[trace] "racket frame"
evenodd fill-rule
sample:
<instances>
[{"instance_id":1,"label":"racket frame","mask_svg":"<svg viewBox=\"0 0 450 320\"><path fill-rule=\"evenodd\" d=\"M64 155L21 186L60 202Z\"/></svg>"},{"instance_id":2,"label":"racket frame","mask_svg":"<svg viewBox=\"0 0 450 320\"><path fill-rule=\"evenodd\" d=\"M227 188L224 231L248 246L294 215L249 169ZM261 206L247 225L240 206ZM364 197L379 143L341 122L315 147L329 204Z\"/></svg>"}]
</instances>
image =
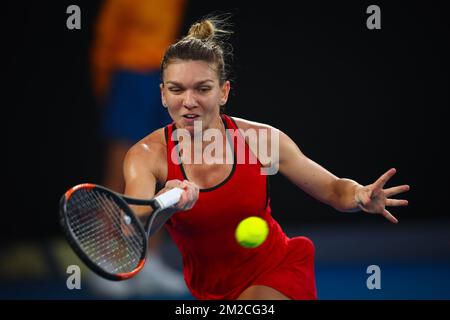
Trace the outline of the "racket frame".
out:
<instances>
[{"instance_id":1,"label":"racket frame","mask_svg":"<svg viewBox=\"0 0 450 320\"><path fill-rule=\"evenodd\" d=\"M153 218L158 213L160 206L154 198L147 200L132 198L115 192L102 186L90 183L84 183L75 186L67 191L61 198L60 202L59 219L66 238L69 244L82 261L93 271L104 278L115 281L119 281L128 279L136 275L144 266L146 261L148 249L148 232ZM75 239L77 238L73 232L66 217L66 205L73 193L83 188L90 189L97 189L104 193L114 197L116 204L135 222L135 224L143 238L143 251L140 258L140 261L137 266L133 271L126 273L111 274L105 271L91 260ZM146 220L145 229L143 224L135 215L128 204L152 207L153 211L152 215Z\"/></svg>"}]
</instances>

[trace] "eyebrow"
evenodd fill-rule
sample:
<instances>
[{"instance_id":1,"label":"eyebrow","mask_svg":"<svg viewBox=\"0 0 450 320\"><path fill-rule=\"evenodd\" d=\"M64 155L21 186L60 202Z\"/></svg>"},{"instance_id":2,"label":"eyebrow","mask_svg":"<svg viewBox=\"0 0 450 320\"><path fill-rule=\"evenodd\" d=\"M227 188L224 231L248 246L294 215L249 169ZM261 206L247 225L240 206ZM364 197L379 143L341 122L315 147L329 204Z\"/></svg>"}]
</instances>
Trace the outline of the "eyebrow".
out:
<instances>
[{"instance_id":1,"label":"eyebrow","mask_svg":"<svg viewBox=\"0 0 450 320\"><path fill-rule=\"evenodd\" d=\"M194 84L194 86L196 86L207 83L208 82L214 82L213 80L209 79L205 80L199 81ZM181 83L174 81L167 81L166 84L171 84L182 87L183 85Z\"/></svg>"}]
</instances>

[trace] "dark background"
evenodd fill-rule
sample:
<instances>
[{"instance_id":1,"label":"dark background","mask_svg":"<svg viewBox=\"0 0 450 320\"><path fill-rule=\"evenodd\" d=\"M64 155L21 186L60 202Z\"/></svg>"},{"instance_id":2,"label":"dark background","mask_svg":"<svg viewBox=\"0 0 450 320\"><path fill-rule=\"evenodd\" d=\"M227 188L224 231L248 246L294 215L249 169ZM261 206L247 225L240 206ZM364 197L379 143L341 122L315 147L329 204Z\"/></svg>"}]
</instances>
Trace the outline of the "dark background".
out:
<instances>
[{"instance_id":1,"label":"dark background","mask_svg":"<svg viewBox=\"0 0 450 320\"><path fill-rule=\"evenodd\" d=\"M233 94L227 106L229 114L275 126L291 136L305 154L340 177L349 177L363 184L371 183L390 167L396 167L399 173L390 181L390 185L408 183L412 188L406 197L410 200L410 207L391 210L401 219L432 219L438 216L447 216L447 159L444 153L446 146L446 112L449 106L448 21L444 8L433 2L376 2L381 7L382 30L366 29L366 9L370 2L317 2L310 4L279 1L276 6L255 2L225 1L191 1L186 14L184 32L194 20L214 11L232 13L235 34L230 41L234 47ZM7 45L4 49L7 85L3 99L3 115L6 131L6 164L3 181L7 188L7 203L14 203L14 210L5 215L8 227L6 239L53 235L59 232L56 216L59 197L69 186L86 181L99 182L102 174L103 146L98 133L100 114L91 92L88 54L92 38L92 31L100 1L72 1L38 2L7 2ZM277 220L295 223L361 219L361 214L340 214L304 194L282 177L271 177L272 204ZM82 30L66 29L66 7L71 4L79 4L82 14Z\"/></svg>"},{"instance_id":2,"label":"dark background","mask_svg":"<svg viewBox=\"0 0 450 320\"><path fill-rule=\"evenodd\" d=\"M448 204L448 118L450 78L448 41L449 33L448 11L440 2L382 1L316 1L309 3L294 1L278 1L265 4L260 1L201 1L189 1L182 34L192 22L211 12L232 13L235 33L231 39L234 51L232 95L227 106L227 114L275 126L289 135L306 155L340 177L352 178L362 184L371 183L392 166L399 171L387 185L409 184L412 190L403 196L411 204L405 208L392 208L391 212L401 221L395 226L379 216L356 213L340 213L308 196L280 175L270 177L273 214L290 236L306 235L314 241L316 248L316 271L319 299L450 299L450 224ZM4 28L2 113L6 162L2 178L6 191L0 237L0 298L91 298L89 291L69 292L65 285L67 265L78 264L61 235L57 216L59 197L73 185L84 182L101 183L105 146L99 134L101 115L92 95L89 68L89 52L94 24L101 1L31 1L2 3ZM383 269L383 290L369 291L366 286L366 267L373 263ZM72 4L80 5L82 30L66 29L66 8ZM381 7L381 30L368 30L366 9L371 3ZM166 257L179 267L175 249L169 245Z\"/></svg>"}]
</instances>

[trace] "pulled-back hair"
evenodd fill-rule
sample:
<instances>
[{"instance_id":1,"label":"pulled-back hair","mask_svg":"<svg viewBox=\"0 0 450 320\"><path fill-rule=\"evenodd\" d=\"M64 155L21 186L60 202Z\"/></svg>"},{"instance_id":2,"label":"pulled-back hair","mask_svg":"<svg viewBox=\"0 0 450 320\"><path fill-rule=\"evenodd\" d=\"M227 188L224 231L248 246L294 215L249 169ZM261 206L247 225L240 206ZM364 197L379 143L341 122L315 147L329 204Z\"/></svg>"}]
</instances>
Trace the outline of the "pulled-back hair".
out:
<instances>
[{"instance_id":1,"label":"pulled-back hair","mask_svg":"<svg viewBox=\"0 0 450 320\"><path fill-rule=\"evenodd\" d=\"M228 69L226 63L225 58L231 58L231 46L223 41L233 32L225 30L227 17L225 16L216 16L214 17L207 17L198 22L194 23L190 28L187 36L168 47L163 58L161 66L161 75L164 80L164 72L167 66L172 62L176 60L185 60L204 61L215 66L220 85L223 85L228 78Z\"/></svg>"}]
</instances>

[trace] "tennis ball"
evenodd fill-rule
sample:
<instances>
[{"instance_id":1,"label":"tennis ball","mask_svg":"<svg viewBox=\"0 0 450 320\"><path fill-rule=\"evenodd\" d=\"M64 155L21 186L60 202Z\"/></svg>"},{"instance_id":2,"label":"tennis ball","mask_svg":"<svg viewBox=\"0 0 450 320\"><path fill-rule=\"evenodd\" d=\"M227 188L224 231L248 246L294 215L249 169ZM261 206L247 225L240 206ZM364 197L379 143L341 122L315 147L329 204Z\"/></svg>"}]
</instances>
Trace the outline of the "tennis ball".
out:
<instances>
[{"instance_id":1,"label":"tennis ball","mask_svg":"<svg viewBox=\"0 0 450 320\"><path fill-rule=\"evenodd\" d=\"M235 236L238 243L242 246L246 248L253 248L257 247L263 243L267 237L269 230L268 226L266 221L260 217L252 216L241 221L236 229Z\"/></svg>"}]
</instances>

